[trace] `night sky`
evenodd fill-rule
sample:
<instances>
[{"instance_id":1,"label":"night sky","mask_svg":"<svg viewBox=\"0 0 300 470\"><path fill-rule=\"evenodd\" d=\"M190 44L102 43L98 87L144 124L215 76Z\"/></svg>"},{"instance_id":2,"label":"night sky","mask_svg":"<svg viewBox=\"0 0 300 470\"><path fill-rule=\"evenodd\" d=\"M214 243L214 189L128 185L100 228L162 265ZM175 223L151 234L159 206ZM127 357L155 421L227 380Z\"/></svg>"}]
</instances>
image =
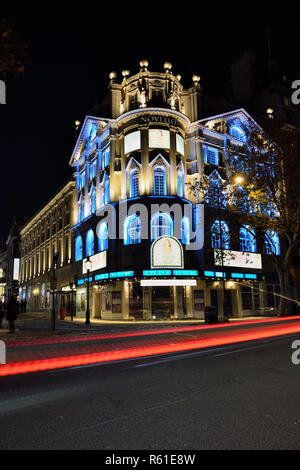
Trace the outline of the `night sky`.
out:
<instances>
[{"instance_id":1,"label":"night sky","mask_svg":"<svg viewBox=\"0 0 300 470\"><path fill-rule=\"evenodd\" d=\"M112 3L111 9L94 10L94 4L80 5L84 12L74 16L73 12L61 17L58 9L55 14L39 12L11 17L13 24L27 44L30 62L22 78L7 81L7 105L0 107L1 208L0 249L4 245L14 216L33 216L73 174L68 164L75 143L75 119L82 121L98 97L104 97L109 80L108 76L111 71L116 71L120 82L122 69L128 68L132 74L139 70L139 60L148 59L150 70L163 71L163 62L170 61L173 65L173 74L181 73L181 81L186 88L192 84L191 76L195 73L201 76L201 84L205 91L213 94L229 80L230 65L238 59L248 48L256 54L258 69L264 71L267 57L267 23L270 27L272 54L290 80L300 79L298 27L296 14L279 9L266 12L256 11L253 4L240 4L233 17L234 8L218 12L217 7L207 11L198 3L187 3L188 12L183 12L184 3L179 7L170 2L165 12L161 10L162 3L127 4L123 11L117 11L117 3Z\"/></svg>"}]
</instances>

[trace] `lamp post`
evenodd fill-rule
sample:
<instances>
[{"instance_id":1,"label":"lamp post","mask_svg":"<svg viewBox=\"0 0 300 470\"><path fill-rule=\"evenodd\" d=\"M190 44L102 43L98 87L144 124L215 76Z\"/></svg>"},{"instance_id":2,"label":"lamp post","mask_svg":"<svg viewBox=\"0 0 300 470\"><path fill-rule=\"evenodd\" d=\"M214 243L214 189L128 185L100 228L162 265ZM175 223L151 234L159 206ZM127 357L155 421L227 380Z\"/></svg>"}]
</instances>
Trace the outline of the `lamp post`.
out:
<instances>
[{"instance_id":1,"label":"lamp post","mask_svg":"<svg viewBox=\"0 0 300 470\"><path fill-rule=\"evenodd\" d=\"M51 320L51 330L55 332L56 326L56 321L55 314L56 316L55 309L55 290L57 286L57 279L55 273L55 271L58 260L59 253L55 253L54 255L53 253L53 270L51 279L52 297L52 301Z\"/></svg>"},{"instance_id":2,"label":"lamp post","mask_svg":"<svg viewBox=\"0 0 300 470\"><path fill-rule=\"evenodd\" d=\"M73 295L75 284L72 280L69 284L70 285L71 293L71 309L70 313L71 317L71 321L73 321L74 312Z\"/></svg>"},{"instance_id":3,"label":"lamp post","mask_svg":"<svg viewBox=\"0 0 300 470\"><path fill-rule=\"evenodd\" d=\"M90 260L89 256L88 256L86 261L85 264L87 272L87 304L86 315L86 319L85 324L89 325L90 324L90 320L89 301L89 276L92 265L92 263Z\"/></svg>"}]
</instances>

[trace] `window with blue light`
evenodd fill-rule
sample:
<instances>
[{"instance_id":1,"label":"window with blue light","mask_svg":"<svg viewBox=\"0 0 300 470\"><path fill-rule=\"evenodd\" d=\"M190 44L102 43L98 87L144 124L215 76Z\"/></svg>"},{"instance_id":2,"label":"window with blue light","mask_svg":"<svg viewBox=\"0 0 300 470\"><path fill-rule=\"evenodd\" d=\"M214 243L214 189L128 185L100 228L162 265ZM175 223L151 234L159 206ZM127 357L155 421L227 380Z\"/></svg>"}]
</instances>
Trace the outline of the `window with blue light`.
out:
<instances>
[{"instance_id":1,"label":"window with blue light","mask_svg":"<svg viewBox=\"0 0 300 470\"><path fill-rule=\"evenodd\" d=\"M89 229L86 235L86 257L94 255L94 233L92 229Z\"/></svg>"},{"instance_id":2,"label":"window with blue light","mask_svg":"<svg viewBox=\"0 0 300 470\"><path fill-rule=\"evenodd\" d=\"M96 190L97 189L93 188L91 198L91 212L94 213L96 212Z\"/></svg>"},{"instance_id":3,"label":"window with blue light","mask_svg":"<svg viewBox=\"0 0 300 470\"><path fill-rule=\"evenodd\" d=\"M154 195L160 196L161 195L166 195L166 170L164 167L160 166L156 166L154 169Z\"/></svg>"},{"instance_id":4,"label":"window with blue light","mask_svg":"<svg viewBox=\"0 0 300 470\"><path fill-rule=\"evenodd\" d=\"M256 238L254 230L249 226L245 225L247 226L242 226L240 230L240 251L245 252L250 252L255 253L256 251Z\"/></svg>"},{"instance_id":5,"label":"window with blue light","mask_svg":"<svg viewBox=\"0 0 300 470\"><path fill-rule=\"evenodd\" d=\"M90 180L92 180L96 175L96 167L97 163L95 160L90 166Z\"/></svg>"},{"instance_id":6,"label":"window with blue light","mask_svg":"<svg viewBox=\"0 0 300 470\"><path fill-rule=\"evenodd\" d=\"M139 243L141 242L141 222L140 217L136 215L132 215L132 216L127 217L124 223L124 243L125 245L129 245Z\"/></svg>"},{"instance_id":7,"label":"window with blue light","mask_svg":"<svg viewBox=\"0 0 300 470\"><path fill-rule=\"evenodd\" d=\"M79 189L82 189L85 185L85 172L84 170L81 174L80 172L79 179Z\"/></svg>"},{"instance_id":8,"label":"window with blue light","mask_svg":"<svg viewBox=\"0 0 300 470\"><path fill-rule=\"evenodd\" d=\"M190 223L189 218L185 216L185 217L182 218L181 227L181 240L183 244L189 244L190 242Z\"/></svg>"},{"instance_id":9,"label":"window with blue light","mask_svg":"<svg viewBox=\"0 0 300 470\"><path fill-rule=\"evenodd\" d=\"M229 134L236 138L237 139L241 141L246 142L246 135L245 133L240 127L236 126L232 126L229 131Z\"/></svg>"},{"instance_id":10,"label":"window with blue light","mask_svg":"<svg viewBox=\"0 0 300 470\"><path fill-rule=\"evenodd\" d=\"M222 221L216 220L213 224L211 228L211 244L212 248L217 249L229 249L230 247L230 241L229 228L226 222Z\"/></svg>"},{"instance_id":11,"label":"window with blue light","mask_svg":"<svg viewBox=\"0 0 300 470\"><path fill-rule=\"evenodd\" d=\"M130 197L137 197L139 194L139 172L138 168L137 168L130 170Z\"/></svg>"},{"instance_id":12,"label":"window with blue light","mask_svg":"<svg viewBox=\"0 0 300 470\"><path fill-rule=\"evenodd\" d=\"M106 222L102 222L100 225L98 233L98 248L100 252L108 249L108 226Z\"/></svg>"},{"instance_id":13,"label":"window with blue light","mask_svg":"<svg viewBox=\"0 0 300 470\"><path fill-rule=\"evenodd\" d=\"M83 221L85 217L85 203L84 198L83 198L80 204L80 221Z\"/></svg>"},{"instance_id":14,"label":"window with blue light","mask_svg":"<svg viewBox=\"0 0 300 470\"><path fill-rule=\"evenodd\" d=\"M214 165L218 165L218 150L212 147L207 147L206 155L206 159L207 163L213 164Z\"/></svg>"},{"instance_id":15,"label":"window with blue light","mask_svg":"<svg viewBox=\"0 0 300 470\"><path fill-rule=\"evenodd\" d=\"M179 197L183 197L183 175L181 171L178 171L177 182L178 180L178 195Z\"/></svg>"},{"instance_id":16,"label":"window with blue light","mask_svg":"<svg viewBox=\"0 0 300 470\"><path fill-rule=\"evenodd\" d=\"M108 146L103 152L102 155L103 168L105 168L108 164L109 166L110 160L110 150Z\"/></svg>"},{"instance_id":17,"label":"window with blue light","mask_svg":"<svg viewBox=\"0 0 300 470\"><path fill-rule=\"evenodd\" d=\"M151 222L151 241L152 241L158 238L158 237L166 235L167 236L173 236L174 230L172 217L168 214L164 213L157 213L152 217Z\"/></svg>"},{"instance_id":18,"label":"window with blue light","mask_svg":"<svg viewBox=\"0 0 300 470\"><path fill-rule=\"evenodd\" d=\"M276 232L267 230L266 232L265 239L265 250L266 254L273 255L280 255L280 242L278 234Z\"/></svg>"},{"instance_id":19,"label":"window with blue light","mask_svg":"<svg viewBox=\"0 0 300 470\"><path fill-rule=\"evenodd\" d=\"M110 200L110 183L109 179L106 179L105 183L104 184L104 204L108 204Z\"/></svg>"},{"instance_id":20,"label":"window with blue light","mask_svg":"<svg viewBox=\"0 0 300 470\"><path fill-rule=\"evenodd\" d=\"M83 248L82 237L79 235L78 235L75 240L75 261L78 261L82 259L83 255Z\"/></svg>"}]
</instances>

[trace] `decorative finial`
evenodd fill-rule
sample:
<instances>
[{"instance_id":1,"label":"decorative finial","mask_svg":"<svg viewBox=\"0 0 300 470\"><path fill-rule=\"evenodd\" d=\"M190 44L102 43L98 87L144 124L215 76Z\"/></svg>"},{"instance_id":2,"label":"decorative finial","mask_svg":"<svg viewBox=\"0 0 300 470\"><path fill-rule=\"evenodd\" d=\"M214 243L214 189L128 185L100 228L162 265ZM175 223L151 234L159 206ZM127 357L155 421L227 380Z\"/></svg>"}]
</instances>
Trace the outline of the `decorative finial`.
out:
<instances>
[{"instance_id":1,"label":"decorative finial","mask_svg":"<svg viewBox=\"0 0 300 470\"><path fill-rule=\"evenodd\" d=\"M117 73L115 72L111 72L109 75L110 80L113 81L117 78Z\"/></svg>"},{"instance_id":2,"label":"decorative finial","mask_svg":"<svg viewBox=\"0 0 300 470\"><path fill-rule=\"evenodd\" d=\"M172 67L172 64L169 62L165 62L164 64L164 68L167 73L171 71Z\"/></svg>"}]
</instances>

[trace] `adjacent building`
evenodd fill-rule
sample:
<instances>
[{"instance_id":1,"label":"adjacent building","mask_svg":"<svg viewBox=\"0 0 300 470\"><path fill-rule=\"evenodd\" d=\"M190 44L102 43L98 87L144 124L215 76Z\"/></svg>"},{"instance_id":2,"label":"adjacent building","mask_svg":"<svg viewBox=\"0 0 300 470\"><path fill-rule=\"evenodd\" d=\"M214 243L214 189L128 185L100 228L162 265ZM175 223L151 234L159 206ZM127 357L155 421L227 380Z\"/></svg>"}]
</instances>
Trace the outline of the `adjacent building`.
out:
<instances>
[{"instance_id":1,"label":"adjacent building","mask_svg":"<svg viewBox=\"0 0 300 470\"><path fill-rule=\"evenodd\" d=\"M69 282L74 282L72 267L72 209L74 205L74 182L70 181L54 195L52 199L25 224L20 232L21 241L20 252L21 257L19 287L19 300L26 300L28 310L35 311L43 311L52 309L52 299L49 294L55 289L55 304L56 310L69 312L71 307L72 286Z\"/></svg>"}]
</instances>

